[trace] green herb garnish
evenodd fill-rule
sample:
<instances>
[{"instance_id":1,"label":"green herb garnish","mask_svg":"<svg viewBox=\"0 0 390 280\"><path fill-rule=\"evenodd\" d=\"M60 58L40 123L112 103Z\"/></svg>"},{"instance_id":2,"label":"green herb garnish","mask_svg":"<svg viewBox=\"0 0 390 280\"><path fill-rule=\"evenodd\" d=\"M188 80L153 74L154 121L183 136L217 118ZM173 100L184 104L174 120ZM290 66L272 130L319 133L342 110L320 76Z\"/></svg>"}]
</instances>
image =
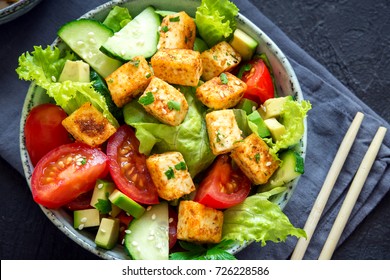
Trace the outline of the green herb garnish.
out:
<instances>
[{"instance_id":1,"label":"green herb garnish","mask_svg":"<svg viewBox=\"0 0 390 280\"><path fill-rule=\"evenodd\" d=\"M187 168L186 164L184 164L186 163L182 161L180 162L179 163L175 165L175 169L178 170L186 170Z\"/></svg>"},{"instance_id":2,"label":"green herb garnish","mask_svg":"<svg viewBox=\"0 0 390 280\"><path fill-rule=\"evenodd\" d=\"M112 210L111 202L107 199L98 199L98 202L94 205L97 210L103 214L107 214L111 212Z\"/></svg>"},{"instance_id":3,"label":"green herb garnish","mask_svg":"<svg viewBox=\"0 0 390 280\"><path fill-rule=\"evenodd\" d=\"M166 171L165 170L165 174L168 180L169 180L175 177L174 174L174 169L173 171L172 167L168 167L170 168Z\"/></svg>"},{"instance_id":4,"label":"green herb garnish","mask_svg":"<svg viewBox=\"0 0 390 280\"><path fill-rule=\"evenodd\" d=\"M153 92L147 92L145 95L139 98L138 102L142 105L146 106L152 104L154 101L154 97L152 93Z\"/></svg>"},{"instance_id":5,"label":"green herb garnish","mask_svg":"<svg viewBox=\"0 0 390 280\"><path fill-rule=\"evenodd\" d=\"M223 84L227 84L228 82L228 78L226 74L225 73L221 73L220 75L220 79L222 83Z\"/></svg>"},{"instance_id":6,"label":"green herb garnish","mask_svg":"<svg viewBox=\"0 0 390 280\"><path fill-rule=\"evenodd\" d=\"M168 26L162 26L161 29L161 31L166 32L169 30Z\"/></svg>"},{"instance_id":7,"label":"green herb garnish","mask_svg":"<svg viewBox=\"0 0 390 280\"><path fill-rule=\"evenodd\" d=\"M173 110L180 111L181 105L180 107L180 103L174 100L170 100L169 102L168 100L168 106L169 110Z\"/></svg>"},{"instance_id":8,"label":"green herb garnish","mask_svg":"<svg viewBox=\"0 0 390 280\"><path fill-rule=\"evenodd\" d=\"M172 22L179 22L180 20L180 16L175 17L169 18L169 21Z\"/></svg>"}]
</instances>

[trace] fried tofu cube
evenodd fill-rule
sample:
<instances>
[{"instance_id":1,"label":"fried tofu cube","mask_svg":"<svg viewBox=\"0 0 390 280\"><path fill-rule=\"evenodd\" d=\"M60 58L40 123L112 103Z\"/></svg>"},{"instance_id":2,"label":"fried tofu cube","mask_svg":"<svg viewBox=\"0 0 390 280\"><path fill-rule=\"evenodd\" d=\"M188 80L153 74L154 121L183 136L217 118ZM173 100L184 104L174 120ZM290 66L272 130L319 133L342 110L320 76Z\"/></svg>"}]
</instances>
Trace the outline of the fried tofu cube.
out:
<instances>
[{"instance_id":1,"label":"fried tofu cube","mask_svg":"<svg viewBox=\"0 0 390 280\"><path fill-rule=\"evenodd\" d=\"M162 198L169 201L179 198L194 191L195 187L181 152L166 152L162 154L154 154L147 158L146 164L153 181L157 189L158 195Z\"/></svg>"},{"instance_id":2,"label":"fried tofu cube","mask_svg":"<svg viewBox=\"0 0 390 280\"><path fill-rule=\"evenodd\" d=\"M217 243L221 242L223 222L223 212L203 205L197 202L186 200L188 201L182 200L179 205L177 231L177 238L181 240L198 243Z\"/></svg>"},{"instance_id":3,"label":"fried tofu cube","mask_svg":"<svg viewBox=\"0 0 390 280\"><path fill-rule=\"evenodd\" d=\"M111 95L114 102L118 107L122 107L143 92L149 83L153 73L145 58L141 56L136 56L131 60L124 64L108 76L105 78L109 90Z\"/></svg>"},{"instance_id":4,"label":"fried tofu cube","mask_svg":"<svg viewBox=\"0 0 390 280\"><path fill-rule=\"evenodd\" d=\"M156 118L163 123L173 126L176 126L182 123L186 116L189 108L188 104L183 94L174 87L162 80L154 76L153 78L144 92L140 97L139 101L145 109L145 110Z\"/></svg>"},{"instance_id":5,"label":"fried tofu cube","mask_svg":"<svg viewBox=\"0 0 390 280\"><path fill-rule=\"evenodd\" d=\"M174 84L188 86L197 86L199 82L202 71L202 63L199 52L187 49L161 49L154 54L151 59L151 63L155 76L171 84Z\"/></svg>"},{"instance_id":6,"label":"fried tofu cube","mask_svg":"<svg viewBox=\"0 0 390 280\"><path fill-rule=\"evenodd\" d=\"M236 146L231 152L231 156L235 162L243 172L253 183L257 185L266 183L270 177L275 171L279 167L280 161L276 159L270 154L268 145L257 135L253 133L247 137Z\"/></svg>"},{"instance_id":7,"label":"fried tofu cube","mask_svg":"<svg viewBox=\"0 0 390 280\"><path fill-rule=\"evenodd\" d=\"M116 128L104 117L102 113L95 108L91 103L87 102L75 111L62 121L62 124L66 129L77 141L82 142L92 147L96 147L100 145L106 141L110 136L116 132Z\"/></svg>"},{"instance_id":8,"label":"fried tofu cube","mask_svg":"<svg viewBox=\"0 0 390 280\"><path fill-rule=\"evenodd\" d=\"M242 58L239 53L235 51L233 47L228 43L223 41L212 47L212 48L201 53L202 65L203 69L202 78L206 81L218 76L223 72L228 72L240 63Z\"/></svg>"},{"instance_id":9,"label":"fried tofu cube","mask_svg":"<svg viewBox=\"0 0 390 280\"><path fill-rule=\"evenodd\" d=\"M211 149L213 154L216 155L227 153L231 151L234 148L238 141L242 140L242 133L237 124L233 110L229 109L214 111L206 114L205 118L209 140Z\"/></svg>"},{"instance_id":10,"label":"fried tofu cube","mask_svg":"<svg viewBox=\"0 0 390 280\"><path fill-rule=\"evenodd\" d=\"M158 49L162 49L167 48L172 49L193 49L196 36L196 25L194 20L186 12L182 11L181 12L169 15L163 18L161 25L160 32L159 30L160 37L158 45Z\"/></svg>"},{"instance_id":11,"label":"fried tofu cube","mask_svg":"<svg viewBox=\"0 0 390 280\"><path fill-rule=\"evenodd\" d=\"M243 96L247 88L246 83L232 74L228 72L223 72L217 77L215 77L208 81L204 83L196 89L196 95L199 100L205 105L210 108L215 109L224 109L231 108L237 105Z\"/></svg>"}]
</instances>

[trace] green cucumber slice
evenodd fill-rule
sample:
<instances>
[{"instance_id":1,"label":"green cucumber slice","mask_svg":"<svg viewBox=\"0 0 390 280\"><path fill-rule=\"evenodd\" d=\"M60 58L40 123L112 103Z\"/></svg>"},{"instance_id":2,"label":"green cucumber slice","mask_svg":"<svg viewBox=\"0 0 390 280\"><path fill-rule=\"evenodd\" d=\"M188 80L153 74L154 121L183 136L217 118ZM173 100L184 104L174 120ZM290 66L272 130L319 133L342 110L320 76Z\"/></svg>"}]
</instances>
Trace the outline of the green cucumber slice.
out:
<instances>
[{"instance_id":1,"label":"green cucumber slice","mask_svg":"<svg viewBox=\"0 0 390 280\"><path fill-rule=\"evenodd\" d=\"M168 231L169 227L168 220L168 206L167 202L162 202L159 204L150 206L146 212L139 218L132 221L129 226L128 231L125 237L124 245L127 251L132 258L138 260L168 260L169 254L169 238Z\"/></svg>"},{"instance_id":2,"label":"green cucumber slice","mask_svg":"<svg viewBox=\"0 0 390 280\"><path fill-rule=\"evenodd\" d=\"M70 22L62 26L57 33L60 38L79 56L85 61L98 73L103 77L106 77L118 68L123 63L106 55L99 50L100 46L110 37L113 35L112 30L96 20L88 19L79 19Z\"/></svg>"},{"instance_id":3,"label":"green cucumber slice","mask_svg":"<svg viewBox=\"0 0 390 280\"><path fill-rule=\"evenodd\" d=\"M100 50L110 56L123 61L128 61L136 56L142 56L149 59L157 50L157 46L159 38L158 30L161 23L160 16L156 13L154 7L147 7L131 21L111 37L101 46Z\"/></svg>"}]
</instances>

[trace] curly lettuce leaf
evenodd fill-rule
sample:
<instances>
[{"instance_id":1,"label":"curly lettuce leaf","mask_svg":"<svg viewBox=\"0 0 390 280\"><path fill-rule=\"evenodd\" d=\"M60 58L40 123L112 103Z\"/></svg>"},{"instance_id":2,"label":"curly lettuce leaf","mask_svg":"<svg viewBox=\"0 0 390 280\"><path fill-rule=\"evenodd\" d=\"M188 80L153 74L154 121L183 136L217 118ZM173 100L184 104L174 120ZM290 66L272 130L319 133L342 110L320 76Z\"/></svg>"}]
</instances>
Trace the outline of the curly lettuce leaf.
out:
<instances>
[{"instance_id":1,"label":"curly lettuce leaf","mask_svg":"<svg viewBox=\"0 0 390 280\"><path fill-rule=\"evenodd\" d=\"M132 20L132 18L130 14L128 9L126 7L114 6L107 16L103 22L104 26L105 25L111 29L115 32L116 32L120 30L128 23Z\"/></svg>"},{"instance_id":2,"label":"curly lettuce leaf","mask_svg":"<svg viewBox=\"0 0 390 280\"><path fill-rule=\"evenodd\" d=\"M304 120L308 112L311 108L310 102L305 100L301 101L287 100L284 104L279 119L280 123L284 125L286 129L286 133L282 135L280 140L276 141L276 143L268 143L271 147L272 152L276 153L280 150L289 148L289 147L297 144L303 136L304 132Z\"/></svg>"},{"instance_id":3,"label":"curly lettuce leaf","mask_svg":"<svg viewBox=\"0 0 390 280\"><path fill-rule=\"evenodd\" d=\"M54 99L57 104L65 110L67 114L71 114L86 102L91 102L114 126L118 127L119 125L117 121L110 112L103 96L94 89L91 83L66 81L62 82L57 82L66 61L67 60L75 60L76 58L70 51L65 51L63 55L57 47L52 48L49 46L44 49L40 46L35 46L31 53L27 52L21 55L18 60L19 64L16 71L20 79L34 82L39 86L46 90L47 94Z\"/></svg>"},{"instance_id":4,"label":"curly lettuce leaf","mask_svg":"<svg viewBox=\"0 0 390 280\"><path fill-rule=\"evenodd\" d=\"M202 0L201 5L197 9L195 17L196 24L200 35L210 48L211 47L220 42L227 39L235 31L236 27L236 20L235 18L238 14L239 10L236 5L228 0Z\"/></svg>"},{"instance_id":5,"label":"curly lettuce leaf","mask_svg":"<svg viewBox=\"0 0 390 280\"><path fill-rule=\"evenodd\" d=\"M147 155L154 153L162 153L175 150L181 152L184 158L191 176L194 177L209 166L215 158L211 151L208 138L205 121L203 116L207 108L196 99L194 89L189 87L181 87L181 91L184 95L188 103L189 107L187 115L182 124L175 126L171 126L161 123L147 113L139 103L135 100L124 106L124 119L127 124L133 126L136 130L136 136L140 142L140 152Z\"/></svg>"},{"instance_id":6,"label":"curly lettuce leaf","mask_svg":"<svg viewBox=\"0 0 390 280\"><path fill-rule=\"evenodd\" d=\"M298 238L302 237L307 238L306 234L304 230L293 226L286 215L282 211L279 206L268 200L270 197L285 190L283 187L279 187L266 192L256 194L247 198L241 203L224 211L223 236L223 240L234 240L240 243L251 241L261 242L261 246L265 246L267 241L278 242L284 242L288 236L295 236Z\"/></svg>"}]
</instances>

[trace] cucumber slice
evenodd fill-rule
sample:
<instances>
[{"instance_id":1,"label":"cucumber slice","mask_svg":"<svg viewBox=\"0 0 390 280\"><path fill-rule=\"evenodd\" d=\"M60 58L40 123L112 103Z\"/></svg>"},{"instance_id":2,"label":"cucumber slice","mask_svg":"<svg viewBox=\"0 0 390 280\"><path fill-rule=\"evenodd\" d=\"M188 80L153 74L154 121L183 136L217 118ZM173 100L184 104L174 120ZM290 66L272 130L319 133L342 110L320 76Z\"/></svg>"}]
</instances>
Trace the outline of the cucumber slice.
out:
<instances>
[{"instance_id":1,"label":"cucumber slice","mask_svg":"<svg viewBox=\"0 0 390 280\"><path fill-rule=\"evenodd\" d=\"M139 218L132 221L129 226L129 233L126 234L125 238L124 245L129 254L133 259L140 260L168 260L169 252L169 238L168 231L169 227L168 222L168 206L167 202L161 202L161 203L153 206Z\"/></svg>"},{"instance_id":2,"label":"cucumber slice","mask_svg":"<svg viewBox=\"0 0 390 280\"><path fill-rule=\"evenodd\" d=\"M107 56L99 50L100 46L110 37L113 35L112 30L96 20L88 19L80 19L69 22L61 27L58 32L58 36L79 56L85 61L98 73L103 77L106 77L118 68L123 63L119 61Z\"/></svg>"},{"instance_id":3,"label":"cucumber slice","mask_svg":"<svg viewBox=\"0 0 390 280\"><path fill-rule=\"evenodd\" d=\"M101 46L100 50L110 56L123 61L128 61L136 56L143 56L147 58L151 57L157 50L157 46L159 38L158 31L161 22L160 17L155 11L154 7L147 7L129 23L111 37Z\"/></svg>"},{"instance_id":4,"label":"cucumber slice","mask_svg":"<svg viewBox=\"0 0 390 280\"><path fill-rule=\"evenodd\" d=\"M270 178L266 184L259 186L258 191L261 192L268 191L273 188L282 186L289 182L290 182L299 176L304 173L304 161L300 154L293 150L288 150L281 153L279 157L282 162L280 166Z\"/></svg>"}]
</instances>

